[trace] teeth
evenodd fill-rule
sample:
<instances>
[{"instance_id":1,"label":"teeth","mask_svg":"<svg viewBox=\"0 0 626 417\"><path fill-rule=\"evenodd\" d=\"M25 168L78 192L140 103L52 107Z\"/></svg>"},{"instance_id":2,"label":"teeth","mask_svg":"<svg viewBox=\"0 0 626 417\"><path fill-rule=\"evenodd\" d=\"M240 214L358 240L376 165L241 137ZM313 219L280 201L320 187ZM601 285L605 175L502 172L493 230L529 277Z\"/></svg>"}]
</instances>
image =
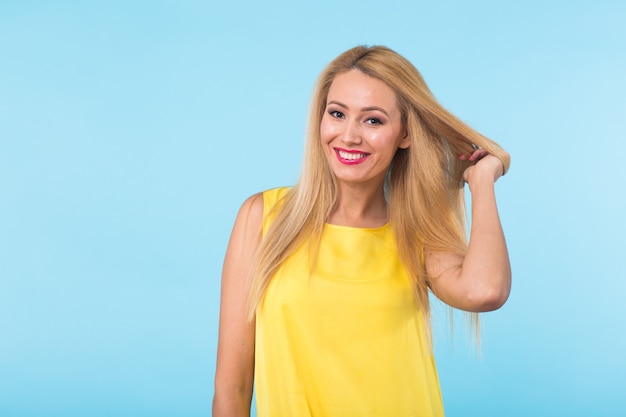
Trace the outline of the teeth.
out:
<instances>
[{"instance_id":1,"label":"teeth","mask_svg":"<svg viewBox=\"0 0 626 417\"><path fill-rule=\"evenodd\" d=\"M339 154L342 159L351 160L355 160L363 158L367 155L366 154L360 153L350 153L342 151L339 151Z\"/></svg>"}]
</instances>

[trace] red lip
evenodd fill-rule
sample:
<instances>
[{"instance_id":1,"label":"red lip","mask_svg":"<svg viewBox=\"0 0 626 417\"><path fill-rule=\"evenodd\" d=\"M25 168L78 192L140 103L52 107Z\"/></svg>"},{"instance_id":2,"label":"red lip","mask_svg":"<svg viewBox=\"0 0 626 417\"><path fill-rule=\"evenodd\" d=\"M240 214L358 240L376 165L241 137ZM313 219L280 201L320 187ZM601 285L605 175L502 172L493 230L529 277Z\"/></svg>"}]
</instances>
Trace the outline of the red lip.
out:
<instances>
[{"instance_id":1,"label":"red lip","mask_svg":"<svg viewBox=\"0 0 626 417\"><path fill-rule=\"evenodd\" d=\"M337 158L342 164L349 165L356 165L364 162L368 158L370 154L366 152L355 150L350 150L339 148L334 148ZM341 156L342 152L344 154L357 155L361 155L363 156L353 159L345 158Z\"/></svg>"}]
</instances>

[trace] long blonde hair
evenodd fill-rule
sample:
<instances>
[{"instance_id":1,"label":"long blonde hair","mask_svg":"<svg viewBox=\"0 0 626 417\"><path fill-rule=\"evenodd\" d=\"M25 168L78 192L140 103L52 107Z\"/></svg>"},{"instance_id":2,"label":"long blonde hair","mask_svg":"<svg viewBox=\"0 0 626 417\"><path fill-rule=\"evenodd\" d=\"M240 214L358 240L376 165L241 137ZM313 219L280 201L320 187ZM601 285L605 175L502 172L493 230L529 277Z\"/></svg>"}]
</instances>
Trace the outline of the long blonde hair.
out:
<instances>
[{"instance_id":1,"label":"long blonde hair","mask_svg":"<svg viewBox=\"0 0 626 417\"><path fill-rule=\"evenodd\" d=\"M259 248L252 271L247 315L252 319L270 281L285 260L308 238L314 251L318 247L323 228L337 202L337 184L322 149L319 127L325 110L328 93L334 78L339 74L356 69L367 75L381 80L394 90L411 143L407 149L398 149L384 181L389 209L389 221L395 236L400 258L412 279L415 299L425 316L429 316L428 281L424 266L423 250L444 251L464 254L467 246L465 223L463 173L469 162L459 160L458 155L471 153L476 146L484 148L502 161L506 171L509 165L509 156L500 146L472 129L443 108L434 98L417 69L406 59L391 49L381 46L358 46L345 52L332 61L321 74L315 88L311 106L302 174L296 185L290 189L281 202Z\"/></svg>"}]
</instances>

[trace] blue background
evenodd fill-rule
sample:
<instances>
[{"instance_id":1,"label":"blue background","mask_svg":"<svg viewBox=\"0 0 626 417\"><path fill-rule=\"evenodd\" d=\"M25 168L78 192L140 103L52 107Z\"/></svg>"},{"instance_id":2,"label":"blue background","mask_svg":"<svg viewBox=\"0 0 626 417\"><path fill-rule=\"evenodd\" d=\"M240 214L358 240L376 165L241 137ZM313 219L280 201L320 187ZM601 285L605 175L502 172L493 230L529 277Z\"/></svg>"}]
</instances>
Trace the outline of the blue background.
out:
<instances>
[{"instance_id":1,"label":"blue background","mask_svg":"<svg viewBox=\"0 0 626 417\"><path fill-rule=\"evenodd\" d=\"M483 315L483 354L476 354L461 315L456 313L454 337L449 332L445 308L436 307L434 320L436 353L447 416L626 416L626 363L624 237L626 232L623 169L626 152L626 4L620 1L440 1L374 1L311 2L91 1L4 1L0 3L0 416L210 416L216 346L221 263L237 208L248 195L267 188L294 183L299 173L310 94L317 74L335 55L357 44L387 44L416 64L442 104L483 133L499 141L512 155L511 172L496 185L514 271L514 285L510 301L499 311Z\"/></svg>"}]
</instances>

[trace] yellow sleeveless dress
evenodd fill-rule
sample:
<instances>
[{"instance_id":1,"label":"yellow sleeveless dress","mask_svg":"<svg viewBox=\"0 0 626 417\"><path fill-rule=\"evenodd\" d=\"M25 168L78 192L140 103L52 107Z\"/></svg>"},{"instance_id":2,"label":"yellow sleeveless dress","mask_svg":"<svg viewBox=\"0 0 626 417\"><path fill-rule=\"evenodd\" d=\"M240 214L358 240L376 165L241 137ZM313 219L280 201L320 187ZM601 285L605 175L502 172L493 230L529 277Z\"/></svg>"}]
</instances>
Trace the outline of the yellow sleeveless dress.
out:
<instances>
[{"instance_id":1,"label":"yellow sleeveless dress","mask_svg":"<svg viewBox=\"0 0 626 417\"><path fill-rule=\"evenodd\" d=\"M389 225L378 228L355 228L328 224L323 231L317 265L313 275L309 274L309 251L305 246L292 255L273 277L256 316L255 375L255 389L258 417L405 416L443 416L443 407L434 360L423 316L414 301L408 276L398 258L394 237ZM286 192L286 187L264 192L264 233L271 222L269 211Z\"/></svg>"}]
</instances>

